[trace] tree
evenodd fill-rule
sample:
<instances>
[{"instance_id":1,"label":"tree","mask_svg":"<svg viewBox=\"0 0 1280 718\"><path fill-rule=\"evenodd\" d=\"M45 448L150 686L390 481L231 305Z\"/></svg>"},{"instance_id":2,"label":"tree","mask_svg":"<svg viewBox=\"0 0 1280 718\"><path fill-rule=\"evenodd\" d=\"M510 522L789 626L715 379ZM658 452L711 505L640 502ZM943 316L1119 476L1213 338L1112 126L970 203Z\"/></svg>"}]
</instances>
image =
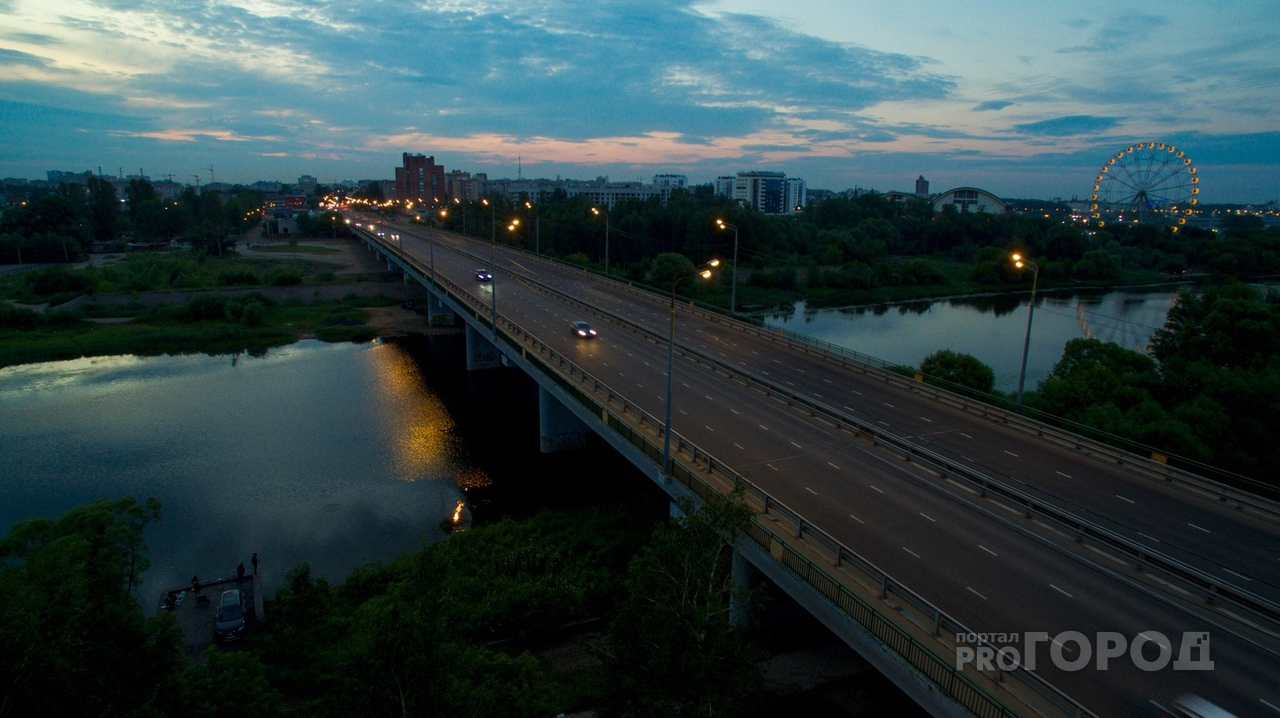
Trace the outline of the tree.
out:
<instances>
[{"instance_id":1,"label":"tree","mask_svg":"<svg viewBox=\"0 0 1280 718\"><path fill-rule=\"evenodd\" d=\"M729 621L730 599L736 591L739 599L750 599L743 588L734 586L731 573L732 549L754 512L736 494L730 497L712 496L700 507L685 499L679 503L683 516L657 529L651 541L629 564L625 595L611 623L603 649L609 681L609 707L621 715L740 715L746 713L761 690L760 651L744 641L740 628Z\"/></svg>"},{"instance_id":2,"label":"tree","mask_svg":"<svg viewBox=\"0 0 1280 718\"><path fill-rule=\"evenodd\" d=\"M153 498L141 503L128 496L118 500L103 500L74 508L57 520L38 518L16 524L0 542L0 635L5 636L6 650L0 652L0 713L39 715L122 714L142 708L157 698L160 684L175 674L181 641L170 615L144 619L138 604L127 589L138 584L147 564L143 534L146 525L160 517L160 504Z\"/></svg>"},{"instance_id":3,"label":"tree","mask_svg":"<svg viewBox=\"0 0 1280 718\"><path fill-rule=\"evenodd\" d=\"M939 384L945 386L949 383L979 393L990 394L994 385L994 374L992 369L972 355L957 352L947 349L941 349L925 357L920 366L920 371L926 375L926 380L934 379L941 380Z\"/></svg>"}]
</instances>

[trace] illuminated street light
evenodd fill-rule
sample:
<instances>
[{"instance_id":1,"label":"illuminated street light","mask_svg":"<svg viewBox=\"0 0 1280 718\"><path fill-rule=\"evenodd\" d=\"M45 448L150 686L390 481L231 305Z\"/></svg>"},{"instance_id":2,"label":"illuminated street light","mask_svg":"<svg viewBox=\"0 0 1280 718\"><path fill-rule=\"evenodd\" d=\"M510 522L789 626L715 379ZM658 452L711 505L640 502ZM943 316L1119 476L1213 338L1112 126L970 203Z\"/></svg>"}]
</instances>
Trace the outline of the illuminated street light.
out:
<instances>
[{"instance_id":1,"label":"illuminated street light","mask_svg":"<svg viewBox=\"0 0 1280 718\"><path fill-rule=\"evenodd\" d=\"M604 274L609 275L609 250L610 228L610 216L608 210L602 211L593 206L591 210L594 215L599 216L603 214L606 220L605 246L604 261Z\"/></svg>"},{"instance_id":2,"label":"illuminated street light","mask_svg":"<svg viewBox=\"0 0 1280 718\"><path fill-rule=\"evenodd\" d=\"M712 275L712 269L719 266L719 259L713 259L701 268L689 273L676 273L672 279L670 297L670 317L665 408L665 417L663 427L663 450L661 471L664 482L670 482L671 478L670 465L670 446L672 407L673 361L673 353L676 318L675 294L678 283L683 280L697 276L708 280Z\"/></svg>"},{"instance_id":3,"label":"illuminated street light","mask_svg":"<svg viewBox=\"0 0 1280 718\"><path fill-rule=\"evenodd\" d=\"M732 270L731 285L731 314L736 314L736 289L738 270L738 229L735 225L727 223L717 218L716 222L720 229L732 229L734 234L734 246Z\"/></svg>"},{"instance_id":4,"label":"illuminated street light","mask_svg":"<svg viewBox=\"0 0 1280 718\"><path fill-rule=\"evenodd\" d=\"M1020 269L1030 265L1033 271L1033 285L1029 305L1026 332L1016 399L1016 405L1020 407L1022 403L1026 370L1033 317L1035 297L1038 284L1038 277L1039 267L1036 263L1024 258L1019 253L1015 253L1011 255L1015 267Z\"/></svg>"}]
</instances>

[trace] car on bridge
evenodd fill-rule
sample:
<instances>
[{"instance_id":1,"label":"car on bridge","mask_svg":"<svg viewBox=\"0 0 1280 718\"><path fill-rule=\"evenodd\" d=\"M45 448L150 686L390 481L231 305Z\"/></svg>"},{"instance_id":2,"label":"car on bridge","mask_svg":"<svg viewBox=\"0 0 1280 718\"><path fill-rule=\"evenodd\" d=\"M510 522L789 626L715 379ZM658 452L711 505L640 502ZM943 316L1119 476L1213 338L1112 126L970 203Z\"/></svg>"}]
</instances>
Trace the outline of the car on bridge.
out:
<instances>
[{"instance_id":1,"label":"car on bridge","mask_svg":"<svg viewBox=\"0 0 1280 718\"><path fill-rule=\"evenodd\" d=\"M487 282L493 279L492 273L487 270L482 268L475 269L475 277L477 282Z\"/></svg>"},{"instance_id":2,"label":"car on bridge","mask_svg":"<svg viewBox=\"0 0 1280 718\"><path fill-rule=\"evenodd\" d=\"M593 338L597 336L597 332L585 321L573 321L570 326L573 332L580 338Z\"/></svg>"}]
</instances>

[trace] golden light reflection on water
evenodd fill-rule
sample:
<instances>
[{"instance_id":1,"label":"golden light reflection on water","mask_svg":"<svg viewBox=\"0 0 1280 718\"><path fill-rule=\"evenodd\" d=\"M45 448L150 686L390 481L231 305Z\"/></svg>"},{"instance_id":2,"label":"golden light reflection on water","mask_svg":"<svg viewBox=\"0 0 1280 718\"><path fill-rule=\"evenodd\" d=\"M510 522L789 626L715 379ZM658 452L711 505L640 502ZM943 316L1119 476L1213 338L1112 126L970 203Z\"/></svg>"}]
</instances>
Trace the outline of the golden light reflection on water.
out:
<instances>
[{"instance_id":1,"label":"golden light reflection on water","mask_svg":"<svg viewBox=\"0 0 1280 718\"><path fill-rule=\"evenodd\" d=\"M456 459L461 449L455 434L453 421L439 397L429 389L417 365L406 350L393 344L382 344L371 349L373 359L371 363L376 374L374 384L380 401L396 409L382 416L397 416L397 421L384 427L393 456L389 462L396 479L407 481L461 474ZM456 477L461 488L488 484L491 479L482 472L474 470L466 473L481 476Z\"/></svg>"},{"instance_id":2,"label":"golden light reflection on water","mask_svg":"<svg viewBox=\"0 0 1280 718\"><path fill-rule=\"evenodd\" d=\"M397 416L397 421L382 428L390 439L388 443L393 455L389 462L396 480L409 481L451 475L456 469L454 459L461 450L453 430L453 420L440 398L429 389L416 364L404 349L393 344L381 344L371 349L375 377L372 383L379 395L378 400L397 410L384 413L384 417Z\"/></svg>"}]
</instances>

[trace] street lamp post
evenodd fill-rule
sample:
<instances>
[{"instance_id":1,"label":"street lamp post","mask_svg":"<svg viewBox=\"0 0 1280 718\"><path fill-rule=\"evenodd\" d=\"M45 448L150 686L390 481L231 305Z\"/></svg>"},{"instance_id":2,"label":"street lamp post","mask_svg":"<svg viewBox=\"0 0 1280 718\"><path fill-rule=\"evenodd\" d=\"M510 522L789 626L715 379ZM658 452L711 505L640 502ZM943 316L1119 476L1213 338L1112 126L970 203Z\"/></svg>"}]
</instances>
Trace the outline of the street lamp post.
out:
<instances>
[{"instance_id":1,"label":"street lamp post","mask_svg":"<svg viewBox=\"0 0 1280 718\"><path fill-rule=\"evenodd\" d=\"M738 269L738 229L735 225L727 223L718 219L716 224L722 229L732 229L734 234L734 245L731 284L731 314L736 314L736 289Z\"/></svg>"},{"instance_id":2,"label":"street lamp post","mask_svg":"<svg viewBox=\"0 0 1280 718\"><path fill-rule=\"evenodd\" d=\"M527 201L525 203L526 208L534 212L535 216L535 253L540 255L540 213L534 205Z\"/></svg>"},{"instance_id":3,"label":"street lamp post","mask_svg":"<svg viewBox=\"0 0 1280 718\"><path fill-rule=\"evenodd\" d=\"M492 338L496 346L497 336L496 313L496 277L497 273L496 260L496 206L491 203L486 198L481 200L485 206L489 206L491 210L491 268L490 272L491 306L491 320Z\"/></svg>"},{"instance_id":4,"label":"street lamp post","mask_svg":"<svg viewBox=\"0 0 1280 718\"><path fill-rule=\"evenodd\" d=\"M604 260L604 271L607 276L609 273L609 247L610 225L610 216L607 209L602 212L594 206L590 209L594 215L598 216L602 214L605 216L606 222L605 247Z\"/></svg>"},{"instance_id":5,"label":"street lamp post","mask_svg":"<svg viewBox=\"0 0 1280 718\"><path fill-rule=\"evenodd\" d=\"M663 427L663 437L662 474L664 483L669 483L671 479L670 464L670 446L672 406L673 368L673 354L676 319L675 293L677 285L681 280L699 276L705 279L712 277L712 268L719 266L719 260L713 259L701 268L691 273L684 274L678 273L672 278L670 297L670 318L667 365L667 375L665 405L665 417Z\"/></svg>"},{"instance_id":6,"label":"street lamp post","mask_svg":"<svg viewBox=\"0 0 1280 718\"><path fill-rule=\"evenodd\" d=\"M1020 254L1015 253L1011 255L1016 268L1030 266L1033 270L1033 285L1028 310L1028 317L1016 400L1016 405L1021 408L1023 395L1026 370L1033 317L1035 297L1038 284L1038 264L1022 257Z\"/></svg>"}]
</instances>

